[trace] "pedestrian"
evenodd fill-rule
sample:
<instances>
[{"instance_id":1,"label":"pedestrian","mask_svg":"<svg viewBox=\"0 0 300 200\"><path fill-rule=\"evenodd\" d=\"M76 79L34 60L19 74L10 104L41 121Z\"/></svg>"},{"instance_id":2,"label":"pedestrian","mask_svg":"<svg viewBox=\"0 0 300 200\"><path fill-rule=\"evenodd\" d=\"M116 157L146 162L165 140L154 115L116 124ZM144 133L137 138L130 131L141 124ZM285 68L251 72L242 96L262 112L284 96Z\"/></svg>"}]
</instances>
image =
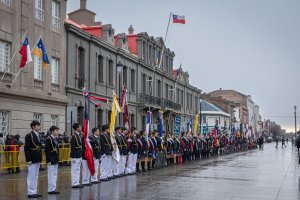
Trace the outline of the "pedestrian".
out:
<instances>
[{"instance_id":1,"label":"pedestrian","mask_svg":"<svg viewBox=\"0 0 300 200\"><path fill-rule=\"evenodd\" d=\"M142 131L141 133L141 137L140 139L142 144L141 163L142 171L144 172L146 171L145 164L145 163L148 158L149 147L149 143L147 137L147 133L146 131Z\"/></svg>"},{"instance_id":2,"label":"pedestrian","mask_svg":"<svg viewBox=\"0 0 300 200\"><path fill-rule=\"evenodd\" d=\"M275 148L278 148L278 144L279 140L278 137L275 138L276 146Z\"/></svg>"},{"instance_id":3,"label":"pedestrian","mask_svg":"<svg viewBox=\"0 0 300 200\"><path fill-rule=\"evenodd\" d=\"M283 139L282 137L282 147L283 149L283 145L286 149L285 141L284 137Z\"/></svg>"},{"instance_id":4,"label":"pedestrian","mask_svg":"<svg viewBox=\"0 0 300 200\"><path fill-rule=\"evenodd\" d=\"M56 190L57 176L59 157L59 144L57 139L59 128L55 126L51 126L49 130L50 131L50 135L48 137L45 142L45 153L47 166L48 174L48 194L59 194L58 190L57 192Z\"/></svg>"},{"instance_id":5,"label":"pedestrian","mask_svg":"<svg viewBox=\"0 0 300 200\"><path fill-rule=\"evenodd\" d=\"M26 160L27 164L28 162L28 167L27 184L28 198L37 198L43 196L38 194L37 193L37 187L39 172L40 164L42 160L42 148L41 143L39 138L40 122L33 120L30 125L32 131L25 136L25 142L24 149Z\"/></svg>"},{"instance_id":6,"label":"pedestrian","mask_svg":"<svg viewBox=\"0 0 300 200\"><path fill-rule=\"evenodd\" d=\"M83 151L82 146L81 134L82 130L82 126L78 123L74 123L73 126L74 133L72 135L70 143L71 149L70 157L71 159L71 182L72 188L80 188L84 187L80 184L80 173L82 158Z\"/></svg>"},{"instance_id":7,"label":"pedestrian","mask_svg":"<svg viewBox=\"0 0 300 200\"><path fill-rule=\"evenodd\" d=\"M107 124L102 126L102 133L100 134L101 150L101 154L100 173L100 181L107 181L111 178L113 177L112 170L112 156L113 148L110 136L109 127Z\"/></svg>"},{"instance_id":8,"label":"pedestrian","mask_svg":"<svg viewBox=\"0 0 300 200\"><path fill-rule=\"evenodd\" d=\"M91 178L91 183L94 184L98 184L99 182L98 178L100 162L101 154L101 144L99 134L100 136L100 132L99 128L93 128L92 130L92 134L89 138L93 153L94 164L95 168L95 172L93 176Z\"/></svg>"},{"instance_id":9,"label":"pedestrian","mask_svg":"<svg viewBox=\"0 0 300 200\"><path fill-rule=\"evenodd\" d=\"M16 145L15 147L16 153L15 151L16 155L15 157L16 159L15 163L16 169L16 171L14 172L19 173L20 173L20 169L18 159L20 151L20 147L24 144L21 140L20 142L20 135L18 134L16 134L14 138L14 144Z\"/></svg>"}]
</instances>

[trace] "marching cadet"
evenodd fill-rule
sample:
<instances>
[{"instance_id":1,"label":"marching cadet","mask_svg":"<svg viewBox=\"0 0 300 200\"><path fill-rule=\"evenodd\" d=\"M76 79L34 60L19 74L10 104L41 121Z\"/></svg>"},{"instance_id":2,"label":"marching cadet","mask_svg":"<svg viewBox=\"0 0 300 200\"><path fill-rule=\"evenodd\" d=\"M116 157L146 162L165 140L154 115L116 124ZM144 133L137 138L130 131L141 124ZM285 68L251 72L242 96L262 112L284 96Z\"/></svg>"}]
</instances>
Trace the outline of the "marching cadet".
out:
<instances>
[{"instance_id":1,"label":"marching cadet","mask_svg":"<svg viewBox=\"0 0 300 200\"><path fill-rule=\"evenodd\" d=\"M93 135L89 136L90 142L93 152L93 156L95 169L95 173L94 174L91 178L91 183L96 184L100 183L99 182L98 179L99 167L101 155L101 144L99 134L100 136L100 132L99 128L93 128L92 130L92 134Z\"/></svg>"},{"instance_id":2,"label":"marching cadet","mask_svg":"<svg viewBox=\"0 0 300 200\"><path fill-rule=\"evenodd\" d=\"M128 157L128 161L126 169L126 173L130 175L135 174L136 174L136 169L137 155L138 147L136 135L137 131L138 130L134 127L132 127L131 130L131 134L129 135L128 142L128 153L129 151Z\"/></svg>"},{"instance_id":3,"label":"marching cadet","mask_svg":"<svg viewBox=\"0 0 300 200\"><path fill-rule=\"evenodd\" d=\"M70 141L71 151L70 155L71 159L71 182L72 188L81 188L84 186L80 185L80 172L82 157L83 152L82 145L81 136L82 128L80 124L78 123L74 123L73 126L74 133L73 134Z\"/></svg>"},{"instance_id":4,"label":"marching cadet","mask_svg":"<svg viewBox=\"0 0 300 200\"><path fill-rule=\"evenodd\" d=\"M137 139L138 149L136 167L136 172L139 173L141 172L140 167L140 165L142 158L143 145L141 141L141 136L143 133L143 131L140 131L136 136Z\"/></svg>"},{"instance_id":5,"label":"marching cadet","mask_svg":"<svg viewBox=\"0 0 300 200\"><path fill-rule=\"evenodd\" d=\"M51 126L49 130L50 131L50 135L48 137L45 142L45 153L47 165L48 173L48 194L59 194L58 190L57 192L56 190L57 176L58 167L59 155L59 144L57 139L59 128L55 126Z\"/></svg>"},{"instance_id":6,"label":"marching cadet","mask_svg":"<svg viewBox=\"0 0 300 200\"><path fill-rule=\"evenodd\" d=\"M155 132L152 132L151 136L151 140L153 145L153 154L152 158L153 156L152 163L152 169L155 169L156 167L156 161L158 148L157 147L157 142L156 137L155 137L158 132L157 131L153 131Z\"/></svg>"},{"instance_id":7,"label":"marching cadet","mask_svg":"<svg viewBox=\"0 0 300 200\"><path fill-rule=\"evenodd\" d=\"M142 144L141 159L141 163L142 171L144 172L146 171L145 166L145 162L147 157L148 159L149 144L146 137L146 133L147 133L146 131L142 131L141 133L141 137L140 139Z\"/></svg>"},{"instance_id":8,"label":"marching cadet","mask_svg":"<svg viewBox=\"0 0 300 200\"><path fill-rule=\"evenodd\" d=\"M122 148L122 151L120 151L120 163L119 165L120 169L119 171L121 176L126 175L125 171L126 165L126 159L128 154L127 149L127 143L126 136L125 136L127 133L127 129L124 127L122 127L120 137L121 140L120 140Z\"/></svg>"},{"instance_id":9,"label":"marching cadet","mask_svg":"<svg viewBox=\"0 0 300 200\"><path fill-rule=\"evenodd\" d=\"M24 149L26 160L28 164L27 186L28 194L28 198L37 198L43 196L38 194L37 193L37 187L39 172L40 164L42 160L42 148L41 143L39 139L39 135L38 131L40 130L40 123L37 121L32 121L30 125L32 131L25 136L25 144Z\"/></svg>"},{"instance_id":10,"label":"marching cadet","mask_svg":"<svg viewBox=\"0 0 300 200\"><path fill-rule=\"evenodd\" d=\"M147 169L148 171L152 170L151 165L152 160L154 157L154 145L151 139L151 132L148 137L148 148L149 146L148 150L149 148L148 152L147 165Z\"/></svg>"},{"instance_id":11,"label":"marching cadet","mask_svg":"<svg viewBox=\"0 0 300 200\"><path fill-rule=\"evenodd\" d=\"M112 171L111 166L112 168L112 156L113 148L110 136L109 130L109 126L107 124L102 126L102 132L100 136L101 148L101 157L100 172L101 170L100 176L100 180L103 181L107 181L111 178L113 177Z\"/></svg>"}]
</instances>

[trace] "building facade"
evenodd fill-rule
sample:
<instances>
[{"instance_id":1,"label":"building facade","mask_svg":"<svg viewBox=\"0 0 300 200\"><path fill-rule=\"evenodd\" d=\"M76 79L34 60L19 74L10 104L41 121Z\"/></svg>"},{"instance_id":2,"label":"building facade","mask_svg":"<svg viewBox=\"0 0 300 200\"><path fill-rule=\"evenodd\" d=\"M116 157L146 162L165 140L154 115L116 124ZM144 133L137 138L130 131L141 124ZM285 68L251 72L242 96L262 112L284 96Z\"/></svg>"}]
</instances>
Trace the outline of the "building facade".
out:
<instances>
[{"instance_id":1,"label":"building facade","mask_svg":"<svg viewBox=\"0 0 300 200\"><path fill-rule=\"evenodd\" d=\"M82 0L80 9L69 14L69 18L65 22L65 26L67 34L67 82L66 91L68 96L67 117L67 127L68 133L71 129L71 124L77 121L83 123L83 103L82 88L84 87L94 95L111 99L114 91L119 97L123 84L128 90L127 97L129 108L129 118L131 126L135 126L140 130L145 128L147 111L151 109L153 118L153 129L156 128L158 111L162 110L164 113L165 130L173 131L175 122L174 118L177 113L182 114L183 130L188 120L190 114L196 114L199 110L199 102L201 90L190 85L188 81L188 73L178 69L178 73L173 74L173 61L176 54L166 47L162 38L155 38L145 33L134 33L134 28L130 26L127 33L116 34L111 24L102 24L102 22L95 22L95 14L86 8L86 1ZM101 126L110 122L111 109L111 104L101 103L100 108L89 107L90 119L90 127L94 127ZM116 121L117 124L123 125L122 114L119 114ZM157 67L161 57L161 68ZM121 70L117 70L117 65L122 66Z\"/></svg>"},{"instance_id":2,"label":"building facade","mask_svg":"<svg viewBox=\"0 0 300 200\"><path fill-rule=\"evenodd\" d=\"M42 132L48 130L51 125L57 125L63 133L65 129L65 111L67 103L67 97L65 91L66 62L65 57L66 47L64 23L63 22L66 15L66 0L2 0L0 3L0 76L6 75L0 83L0 133L6 134L20 134L22 139L31 129L30 122L35 119L41 122ZM29 41L30 46L32 49L40 36L47 51L50 64L47 68L43 68L41 59L37 57L33 56L33 62L28 63L21 71L19 76L15 77L19 70L19 65L21 57L18 52L25 36L27 36ZM11 84L15 78L15 82Z\"/></svg>"}]
</instances>

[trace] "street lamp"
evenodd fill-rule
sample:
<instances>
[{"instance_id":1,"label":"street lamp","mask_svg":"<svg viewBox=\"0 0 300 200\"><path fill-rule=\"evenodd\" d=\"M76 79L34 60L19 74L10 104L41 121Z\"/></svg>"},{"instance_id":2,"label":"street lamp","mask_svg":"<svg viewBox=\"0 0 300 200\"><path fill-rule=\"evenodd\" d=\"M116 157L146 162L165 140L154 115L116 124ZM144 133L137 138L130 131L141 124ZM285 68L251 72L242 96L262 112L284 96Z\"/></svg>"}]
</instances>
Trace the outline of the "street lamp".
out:
<instances>
[{"instance_id":1,"label":"street lamp","mask_svg":"<svg viewBox=\"0 0 300 200\"><path fill-rule=\"evenodd\" d=\"M118 83L119 91L119 104L121 104L121 86L122 88L121 81L121 74L123 70L123 65L120 61L118 62L116 68L117 66L117 73L119 77L119 85ZM121 113L119 113L119 125L121 125Z\"/></svg>"}]
</instances>

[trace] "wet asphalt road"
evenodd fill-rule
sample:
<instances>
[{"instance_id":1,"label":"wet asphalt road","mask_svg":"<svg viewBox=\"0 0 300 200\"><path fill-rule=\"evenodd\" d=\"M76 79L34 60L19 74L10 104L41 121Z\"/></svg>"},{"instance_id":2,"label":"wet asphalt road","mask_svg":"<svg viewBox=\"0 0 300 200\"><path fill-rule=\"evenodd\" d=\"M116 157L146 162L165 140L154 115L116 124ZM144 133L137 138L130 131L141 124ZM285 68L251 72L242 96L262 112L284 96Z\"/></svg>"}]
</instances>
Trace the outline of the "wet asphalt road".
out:
<instances>
[{"instance_id":1,"label":"wet asphalt road","mask_svg":"<svg viewBox=\"0 0 300 200\"><path fill-rule=\"evenodd\" d=\"M296 150L293 150L289 142L287 149L275 148L275 143L265 145L263 150L254 150L197 161L182 165L176 165L136 175L124 177L105 182L80 189L70 189L70 167L59 168L58 189L61 193L56 196L47 195L47 177L46 170L40 173L38 192L44 196L38 199L59 200L61 199L66 200L123 199L169 199L173 200L177 199L192 200L197 199L206 200L270 200L296 200L300 199L300 187L299 183L300 175L300 166L298 163ZM0 174L0 200L27 199L26 184L26 173L24 169L21 174Z\"/></svg>"}]
</instances>

